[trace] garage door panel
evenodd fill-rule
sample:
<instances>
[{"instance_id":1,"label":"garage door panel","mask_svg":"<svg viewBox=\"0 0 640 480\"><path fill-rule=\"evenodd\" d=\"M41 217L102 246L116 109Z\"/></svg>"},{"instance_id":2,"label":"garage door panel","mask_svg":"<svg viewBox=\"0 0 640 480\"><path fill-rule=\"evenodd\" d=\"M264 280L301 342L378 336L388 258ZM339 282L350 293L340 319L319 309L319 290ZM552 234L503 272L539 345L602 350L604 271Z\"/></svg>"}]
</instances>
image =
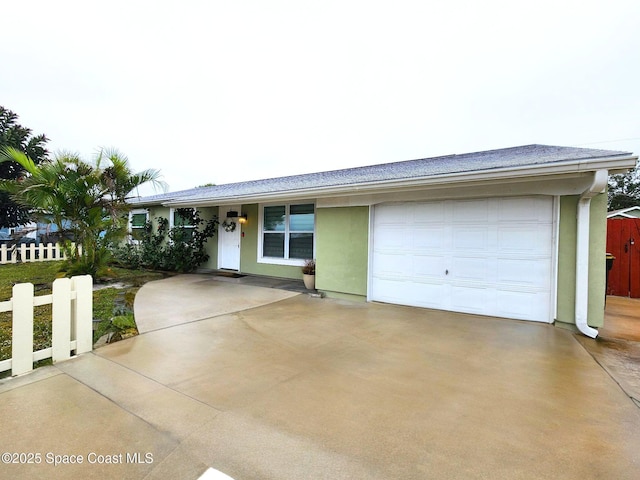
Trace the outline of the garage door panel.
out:
<instances>
[{"instance_id":1,"label":"garage door panel","mask_svg":"<svg viewBox=\"0 0 640 480\"><path fill-rule=\"evenodd\" d=\"M429 308L439 308L440 304L439 300L445 295L445 291L448 287L440 283L425 283L409 282L400 280L378 279L372 293L378 301Z\"/></svg>"},{"instance_id":2,"label":"garage door panel","mask_svg":"<svg viewBox=\"0 0 640 480\"><path fill-rule=\"evenodd\" d=\"M440 277L444 276L446 260L443 256L433 255L416 255L412 257L412 269L404 271L405 275L408 272L412 272L412 278L418 281L424 280L426 278L438 279L440 282Z\"/></svg>"},{"instance_id":3,"label":"garage door panel","mask_svg":"<svg viewBox=\"0 0 640 480\"><path fill-rule=\"evenodd\" d=\"M543 221L547 221L552 215L552 203L545 198L525 197L527 198L502 198L497 200L497 213L499 222L510 223L514 222L519 223L537 223Z\"/></svg>"},{"instance_id":4,"label":"garage door panel","mask_svg":"<svg viewBox=\"0 0 640 480\"><path fill-rule=\"evenodd\" d=\"M552 230L551 224L538 224L536 225L512 226L507 226L501 227L498 231L498 242L497 249L503 252L519 252L523 253L532 252L536 254L551 254L551 245L549 239L551 238Z\"/></svg>"},{"instance_id":5,"label":"garage door panel","mask_svg":"<svg viewBox=\"0 0 640 480\"><path fill-rule=\"evenodd\" d=\"M453 238L453 249L466 251L464 250L484 251L490 247L490 237L491 232L487 231L486 226L454 226L452 234Z\"/></svg>"},{"instance_id":6,"label":"garage door panel","mask_svg":"<svg viewBox=\"0 0 640 480\"><path fill-rule=\"evenodd\" d=\"M413 222L416 224L424 224L443 223L445 216L445 208L443 202L432 202L428 203L421 203L415 204L417 208L413 208Z\"/></svg>"},{"instance_id":7,"label":"garage door panel","mask_svg":"<svg viewBox=\"0 0 640 480\"><path fill-rule=\"evenodd\" d=\"M446 291L448 287L440 282L436 283L426 282L411 282L404 286L404 290L405 302L402 304L427 308L439 308L441 298L446 295Z\"/></svg>"},{"instance_id":8,"label":"garage door panel","mask_svg":"<svg viewBox=\"0 0 640 480\"><path fill-rule=\"evenodd\" d=\"M429 227L423 226L416 226L414 230L415 234L413 235L410 233L405 236L408 238L412 238L412 247L417 251L431 251L435 249L441 249L445 246L445 242L447 237L447 229L443 226L433 226Z\"/></svg>"},{"instance_id":9,"label":"garage door panel","mask_svg":"<svg viewBox=\"0 0 640 480\"><path fill-rule=\"evenodd\" d=\"M386 250L393 254L394 252L405 248L406 244L407 235L409 235L409 231L405 231L404 225L400 226L394 226L386 224L381 226L376 232L376 243L379 250Z\"/></svg>"},{"instance_id":10,"label":"garage door panel","mask_svg":"<svg viewBox=\"0 0 640 480\"><path fill-rule=\"evenodd\" d=\"M458 223L467 224L487 222L489 218L489 201L485 199L480 200L458 201L452 203L452 213L451 220L454 224Z\"/></svg>"},{"instance_id":11,"label":"garage door panel","mask_svg":"<svg viewBox=\"0 0 640 480\"><path fill-rule=\"evenodd\" d=\"M451 266L449 271L452 281L459 280L465 280L484 281L486 279L491 277L492 264L496 263L490 259L478 257L466 257L452 257L450 262Z\"/></svg>"},{"instance_id":12,"label":"garage door panel","mask_svg":"<svg viewBox=\"0 0 640 480\"><path fill-rule=\"evenodd\" d=\"M488 289L480 287L462 286L453 286L451 289L451 310L460 312L481 314L485 314L488 294Z\"/></svg>"},{"instance_id":13,"label":"garage door panel","mask_svg":"<svg viewBox=\"0 0 640 480\"><path fill-rule=\"evenodd\" d=\"M401 254L380 253L374 255L374 262L377 266L376 268L377 274L376 276L380 278L389 277L393 277L402 278L406 277L408 271L412 271L412 257L407 255Z\"/></svg>"},{"instance_id":14,"label":"garage door panel","mask_svg":"<svg viewBox=\"0 0 640 480\"><path fill-rule=\"evenodd\" d=\"M551 266L549 262L544 258L538 258L526 260L518 259L498 259L497 266L496 282L505 284L522 285L530 287L536 287L540 289L546 289L547 285L546 279L551 277Z\"/></svg>"},{"instance_id":15,"label":"garage door panel","mask_svg":"<svg viewBox=\"0 0 640 480\"><path fill-rule=\"evenodd\" d=\"M497 295L497 303L500 307L498 311L497 316L522 320L539 321L547 314L548 306L550 299L550 294L543 292L537 292L499 291Z\"/></svg>"},{"instance_id":16,"label":"garage door panel","mask_svg":"<svg viewBox=\"0 0 640 480\"><path fill-rule=\"evenodd\" d=\"M547 322L551 321L551 302L553 234L553 202L551 197L526 197L417 203L387 204L376 206L374 213L370 298L379 301L465 312Z\"/></svg>"}]
</instances>

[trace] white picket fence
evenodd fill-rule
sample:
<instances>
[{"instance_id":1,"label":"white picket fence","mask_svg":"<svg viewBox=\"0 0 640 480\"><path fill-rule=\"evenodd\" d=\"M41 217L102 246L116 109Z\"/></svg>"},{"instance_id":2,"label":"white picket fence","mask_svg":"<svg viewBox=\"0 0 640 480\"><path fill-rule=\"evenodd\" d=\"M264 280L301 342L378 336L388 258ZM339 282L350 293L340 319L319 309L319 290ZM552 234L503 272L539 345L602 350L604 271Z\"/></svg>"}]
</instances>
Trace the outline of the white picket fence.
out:
<instances>
[{"instance_id":1,"label":"white picket fence","mask_svg":"<svg viewBox=\"0 0 640 480\"><path fill-rule=\"evenodd\" d=\"M52 294L39 296L34 296L34 286L30 283L16 284L13 288L11 300L0 302L0 312L12 311L12 358L0 362L0 372L11 370L13 375L27 373L33 369L33 362L49 358L56 362L69 359L73 354L78 355L92 350L93 279L90 275L56 279L53 283ZM34 307L52 304L52 347L33 352L33 339Z\"/></svg>"},{"instance_id":2,"label":"white picket fence","mask_svg":"<svg viewBox=\"0 0 640 480\"><path fill-rule=\"evenodd\" d=\"M65 260L66 256L61 245L57 243L55 245L51 243L45 245L41 243L40 245L30 244L22 244L9 247L6 245L0 245L0 265L5 264L23 262L37 262L59 260ZM82 247L78 246L79 253L82 253ZM76 247L72 242L72 250Z\"/></svg>"}]
</instances>

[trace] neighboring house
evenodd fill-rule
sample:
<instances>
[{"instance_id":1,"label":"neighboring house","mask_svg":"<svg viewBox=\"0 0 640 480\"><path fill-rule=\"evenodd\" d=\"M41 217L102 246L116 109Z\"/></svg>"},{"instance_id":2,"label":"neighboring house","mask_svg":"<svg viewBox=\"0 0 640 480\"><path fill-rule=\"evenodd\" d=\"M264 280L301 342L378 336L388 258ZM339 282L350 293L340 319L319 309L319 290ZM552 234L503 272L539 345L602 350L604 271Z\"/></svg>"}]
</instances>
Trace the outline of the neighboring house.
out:
<instances>
[{"instance_id":1,"label":"neighboring house","mask_svg":"<svg viewBox=\"0 0 640 480\"><path fill-rule=\"evenodd\" d=\"M633 206L626 208L608 212L607 214L607 218L611 219L634 218L640 218L640 206Z\"/></svg>"},{"instance_id":2,"label":"neighboring house","mask_svg":"<svg viewBox=\"0 0 640 480\"><path fill-rule=\"evenodd\" d=\"M447 156L199 188L137 199L132 219L173 217L176 208L196 207L205 219L215 215L237 223L238 217L246 215L246 222L231 231L220 227L217 238L207 246L210 257L205 269L227 269L250 274L301 279L300 267L308 257L317 259L316 288L328 295L525 320L572 325L593 338L603 323L605 290L606 189L608 174L624 172L635 166L637 157L623 152L537 145L531 145L469 154Z\"/></svg>"},{"instance_id":3,"label":"neighboring house","mask_svg":"<svg viewBox=\"0 0 640 480\"><path fill-rule=\"evenodd\" d=\"M50 221L37 221L29 224L6 228L6 227L0 228L0 240L4 240L7 242L32 242L37 244L42 243L55 243L59 241L60 237L58 230L58 226ZM64 221L64 228L69 228L71 225L71 221ZM46 216L48 220L50 220L50 216Z\"/></svg>"},{"instance_id":4,"label":"neighboring house","mask_svg":"<svg viewBox=\"0 0 640 480\"><path fill-rule=\"evenodd\" d=\"M17 243L37 243L38 239L37 234L37 227L36 223L29 223L29 224L12 227L4 227L0 228L0 243L10 245Z\"/></svg>"}]
</instances>

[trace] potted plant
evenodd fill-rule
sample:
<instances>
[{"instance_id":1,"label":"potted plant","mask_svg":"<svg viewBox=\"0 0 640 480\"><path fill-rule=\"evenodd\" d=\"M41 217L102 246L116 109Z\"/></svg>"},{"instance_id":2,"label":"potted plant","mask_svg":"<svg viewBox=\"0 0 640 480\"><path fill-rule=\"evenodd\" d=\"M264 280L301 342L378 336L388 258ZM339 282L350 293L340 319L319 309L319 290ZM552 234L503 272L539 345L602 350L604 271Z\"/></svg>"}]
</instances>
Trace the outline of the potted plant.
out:
<instances>
[{"instance_id":1,"label":"potted plant","mask_svg":"<svg viewBox=\"0 0 640 480\"><path fill-rule=\"evenodd\" d=\"M311 259L310 260L306 260L304 266L302 267L303 279L305 287L309 290L315 290L315 269L316 267L315 260Z\"/></svg>"}]
</instances>

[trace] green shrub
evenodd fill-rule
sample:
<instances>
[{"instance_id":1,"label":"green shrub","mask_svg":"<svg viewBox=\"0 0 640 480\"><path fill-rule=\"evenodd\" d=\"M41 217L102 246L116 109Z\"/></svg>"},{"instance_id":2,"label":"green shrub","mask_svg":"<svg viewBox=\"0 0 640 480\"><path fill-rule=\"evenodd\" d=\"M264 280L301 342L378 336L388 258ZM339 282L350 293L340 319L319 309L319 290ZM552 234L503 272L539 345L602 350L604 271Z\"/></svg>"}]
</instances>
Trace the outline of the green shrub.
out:
<instances>
[{"instance_id":1,"label":"green shrub","mask_svg":"<svg viewBox=\"0 0 640 480\"><path fill-rule=\"evenodd\" d=\"M137 327L135 322L133 313L129 312L122 315L119 315L112 318L111 322L117 330L123 331L129 329L136 329Z\"/></svg>"},{"instance_id":2,"label":"green shrub","mask_svg":"<svg viewBox=\"0 0 640 480\"><path fill-rule=\"evenodd\" d=\"M205 243L214 236L219 222L217 216L206 222L200 218L199 213L192 209L178 209L179 216L183 219L183 224L195 227L196 228L187 228L182 225L177 225L170 229L168 219L156 216L157 226L154 231L152 222L147 222L138 244L129 244L113 248L112 252L115 260L122 265L132 268L146 268L158 270L185 272L191 272L207 261L209 257L205 249Z\"/></svg>"}]
</instances>

